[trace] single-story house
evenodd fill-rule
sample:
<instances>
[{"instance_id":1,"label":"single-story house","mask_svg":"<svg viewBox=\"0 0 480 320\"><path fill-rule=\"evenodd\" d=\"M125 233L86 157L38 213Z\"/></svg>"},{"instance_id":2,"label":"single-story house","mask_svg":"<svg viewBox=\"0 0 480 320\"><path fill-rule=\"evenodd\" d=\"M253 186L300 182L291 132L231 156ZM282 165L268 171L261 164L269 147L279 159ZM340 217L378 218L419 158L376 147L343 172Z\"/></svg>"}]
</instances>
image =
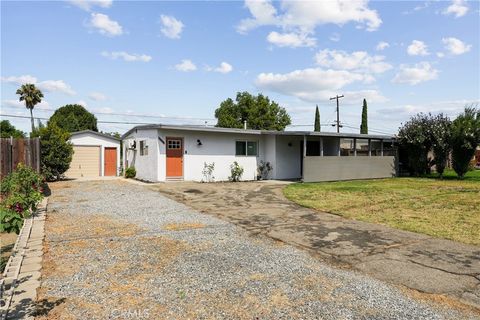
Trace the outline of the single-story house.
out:
<instances>
[{"instance_id":1,"label":"single-story house","mask_svg":"<svg viewBox=\"0 0 480 320\"><path fill-rule=\"evenodd\" d=\"M390 177L396 175L396 151L393 144L394 140L392 136L302 131L271 131L184 125L157 124L137 126L131 129L122 136L124 152L124 168L135 167L137 179L155 182L161 181L180 180L201 181L205 179L204 172L205 166L214 163L213 175L216 181L227 181L231 175L231 166L235 160L244 170L241 180L255 180L259 174L258 169L262 161L270 164L272 168L266 179L296 179L306 181L325 181Z\"/></svg>"},{"instance_id":2,"label":"single-story house","mask_svg":"<svg viewBox=\"0 0 480 320\"><path fill-rule=\"evenodd\" d=\"M70 167L64 175L68 178L93 177L106 176L115 176L119 175L120 169L120 148L121 140L110 135L89 130L85 130L72 133L70 139L74 150Z\"/></svg>"}]
</instances>

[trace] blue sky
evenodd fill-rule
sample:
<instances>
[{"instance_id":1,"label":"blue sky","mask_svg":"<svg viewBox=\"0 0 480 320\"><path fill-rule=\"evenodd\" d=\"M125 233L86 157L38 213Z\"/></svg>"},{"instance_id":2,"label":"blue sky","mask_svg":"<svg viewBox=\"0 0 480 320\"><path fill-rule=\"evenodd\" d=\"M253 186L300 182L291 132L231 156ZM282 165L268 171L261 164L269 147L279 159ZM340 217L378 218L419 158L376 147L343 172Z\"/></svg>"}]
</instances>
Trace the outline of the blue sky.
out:
<instances>
[{"instance_id":1,"label":"blue sky","mask_svg":"<svg viewBox=\"0 0 480 320\"><path fill-rule=\"evenodd\" d=\"M100 0L92 1L76 0L72 1L1 1L1 115L28 115L14 93L21 83L34 82L45 94L44 102L34 110L35 117L48 118L56 108L69 103L80 103L96 114L100 121L122 122L215 124L214 111L222 100L235 96L238 91L263 92L288 110L295 126L289 129L310 129L313 125L315 104L319 106L325 131L335 130L330 125L335 118L335 104L327 98L336 94L346 95L341 102L341 120L345 125L343 132L358 132L362 101L365 97L369 104L369 124L371 132L395 133L399 125L417 112L444 112L453 117L466 105L480 100L480 64L479 45L480 33L479 2L453 1L294 1L167 2L153 1L139 2ZM124 132L134 125L113 123L99 123L100 130ZM29 119L3 117L25 131L29 128Z\"/></svg>"}]
</instances>

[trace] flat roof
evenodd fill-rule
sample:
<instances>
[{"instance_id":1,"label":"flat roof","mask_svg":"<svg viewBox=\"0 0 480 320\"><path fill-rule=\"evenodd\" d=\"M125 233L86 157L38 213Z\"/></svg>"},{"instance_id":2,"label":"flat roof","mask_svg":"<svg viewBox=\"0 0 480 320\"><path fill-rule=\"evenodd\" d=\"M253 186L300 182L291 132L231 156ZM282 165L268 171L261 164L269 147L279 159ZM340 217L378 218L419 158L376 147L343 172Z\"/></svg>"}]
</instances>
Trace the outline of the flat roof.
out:
<instances>
[{"instance_id":1,"label":"flat roof","mask_svg":"<svg viewBox=\"0 0 480 320\"><path fill-rule=\"evenodd\" d=\"M111 135L94 131L92 130L80 130L82 131L73 132L72 131L71 136L83 134L91 134L114 140L119 141L120 141L123 139L123 135L121 138L117 138Z\"/></svg>"},{"instance_id":2,"label":"flat roof","mask_svg":"<svg viewBox=\"0 0 480 320\"><path fill-rule=\"evenodd\" d=\"M354 138L364 138L388 140L394 139L394 136L386 135L350 133L323 132L305 131L286 131L264 130L259 130L235 128L227 128L206 126L184 125L158 124L154 124L150 125L144 125L136 126L126 132L121 138L124 139L130 135L134 130L157 129L171 130L192 131L208 132L227 133L236 133L256 135L275 135L298 136L316 136L331 137Z\"/></svg>"}]
</instances>

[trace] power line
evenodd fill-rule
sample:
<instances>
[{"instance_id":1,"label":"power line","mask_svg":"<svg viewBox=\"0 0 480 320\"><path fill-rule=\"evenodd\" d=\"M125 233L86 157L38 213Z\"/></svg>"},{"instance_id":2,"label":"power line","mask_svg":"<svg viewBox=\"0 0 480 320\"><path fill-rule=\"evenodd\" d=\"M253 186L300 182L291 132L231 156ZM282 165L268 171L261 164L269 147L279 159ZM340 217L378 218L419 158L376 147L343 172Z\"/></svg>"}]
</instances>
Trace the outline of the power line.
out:
<instances>
[{"instance_id":1,"label":"power line","mask_svg":"<svg viewBox=\"0 0 480 320\"><path fill-rule=\"evenodd\" d=\"M141 122L119 121L115 121L97 120L98 123L112 124L116 124L139 125L148 125L155 124L157 123L149 122ZM0 114L0 117L6 117L26 119L30 119L30 116L15 115L7 114ZM294 125L289 125L289 127L307 127L313 126L310 124L292 124ZM372 129L370 129L370 131L383 134L391 135L393 133ZM48 122L49 118L38 117L34 117L34 119L39 120L44 120ZM356 127L349 125L345 124L342 126L353 129L357 129ZM324 123L320 125L323 126L330 126L330 124L326 123Z\"/></svg>"},{"instance_id":2,"label":"power line","mask_svg":"<svg viewBox=\"0 0 480 320\"><path fill-rule=\"evenodd\" d=\"M184 120L192 120L205 121L216 120L212 118L206 118L186 117L174 116L152 115L143 114L127 113L123 113L103 112L100 111L96 112L90 112L96 115L105 115L124 116L128 116L148 118L159 118L163 119ZM35 111L46 112L53 112L57 110L58 109L45 108L41 108L43 109L35 109ZM2 108L19 109L21 109L20 108L12 106L2 106Z\"/></svg>"}]
</instances>

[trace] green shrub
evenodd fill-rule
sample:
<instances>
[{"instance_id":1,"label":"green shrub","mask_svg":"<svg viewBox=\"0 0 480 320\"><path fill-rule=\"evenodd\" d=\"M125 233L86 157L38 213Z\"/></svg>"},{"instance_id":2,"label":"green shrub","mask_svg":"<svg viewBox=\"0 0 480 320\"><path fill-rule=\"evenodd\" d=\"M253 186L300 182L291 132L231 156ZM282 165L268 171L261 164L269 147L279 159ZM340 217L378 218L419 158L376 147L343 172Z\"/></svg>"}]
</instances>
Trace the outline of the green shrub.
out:
<instances>
[{"instance_id":1,"label":"green shrub","mask_svg":"<svg viewBox=\"0 0 480 320\"><path fill-rule=\"evenodd\" d=\"M53 123L49 123L47 127L42 127L33 134L40 137L41 149L41 170L45 177L49 181L53 181L61 179L63 175L69 168L73 153L73 148L71 143L69 142L70 134Z\"/></svg>"},{"instance_id":2,"label":"green shrub","mask_svg":"<svg viewBox=\"0 0 480 320\"><path fill-rule=\"evenodd\" d=\"M18 234L23 224L23 217L18 213L13 210L4 207L0 207L0 232L5 232L9 233L14 232Z\"/></svg>"},{"instance_id":3,"label":"green shrub","mask_svg":"<svg viewBox=\"0 0 480 320\"><path fill-rule=\"evenodd\" d=\"M129 179L130 178L135 178L136 174L136 170L135 167L131 166L132 167L128 167L125 171L125 178Z\"/></svg>"},{"instance_id":4,"label":"green shrub","mask_svg":"<svg viewBox=\"0 0 480 320\"><path fill-rule=\"evenodd\" d=\"M240 166L237 161L234 161L232 165L230 166L231 170L231 175L229 178L230 181L235 182L236 182L240 181L244 171L243 167Z\"/></svg>"},{"instance_id":5,"label":"green shrub","mask_svg":"<svg viewBox=\"0 0 480 320\"><path fill-rule=\"evenodd\" d=\"M0 185L1 195L3 200L0 204L0 232L14 232L18 233L23 223L23 219L30 216L31 213L37 209L38 203L43 199L43 178L31 168L20 163L16 169L2 180Z\"/></svg>"},{"instance_id":6,"label":"green shrub","mask_svg":"<svg viewBox=\"0 0 480 320\"><path fill-rule=\"evenodd\" d=\"M466 107L464 112L457 117L452 123L451 128L451 136L450 141L452 148L452 164L453 168L459 177L463 178L465 174L469 171L471 163L470 163L475 153L476 148L480 139L480 110L472 107Z\"/></svg>"},{"instance_id":7,"label":"green shrub","mask_svg":"<svg viewBox=\"0 0 480 320\"><path fill-rule=\"evenodd\" d=\"M2 180L1 185L1 191L3 200L2 202L4 207L14 210L23 216L28 215L30 211L36 210L38 203L43 199L43 178L30 167L20 164L19 164L16 169Z\"/></svg>"}]
</instances>

